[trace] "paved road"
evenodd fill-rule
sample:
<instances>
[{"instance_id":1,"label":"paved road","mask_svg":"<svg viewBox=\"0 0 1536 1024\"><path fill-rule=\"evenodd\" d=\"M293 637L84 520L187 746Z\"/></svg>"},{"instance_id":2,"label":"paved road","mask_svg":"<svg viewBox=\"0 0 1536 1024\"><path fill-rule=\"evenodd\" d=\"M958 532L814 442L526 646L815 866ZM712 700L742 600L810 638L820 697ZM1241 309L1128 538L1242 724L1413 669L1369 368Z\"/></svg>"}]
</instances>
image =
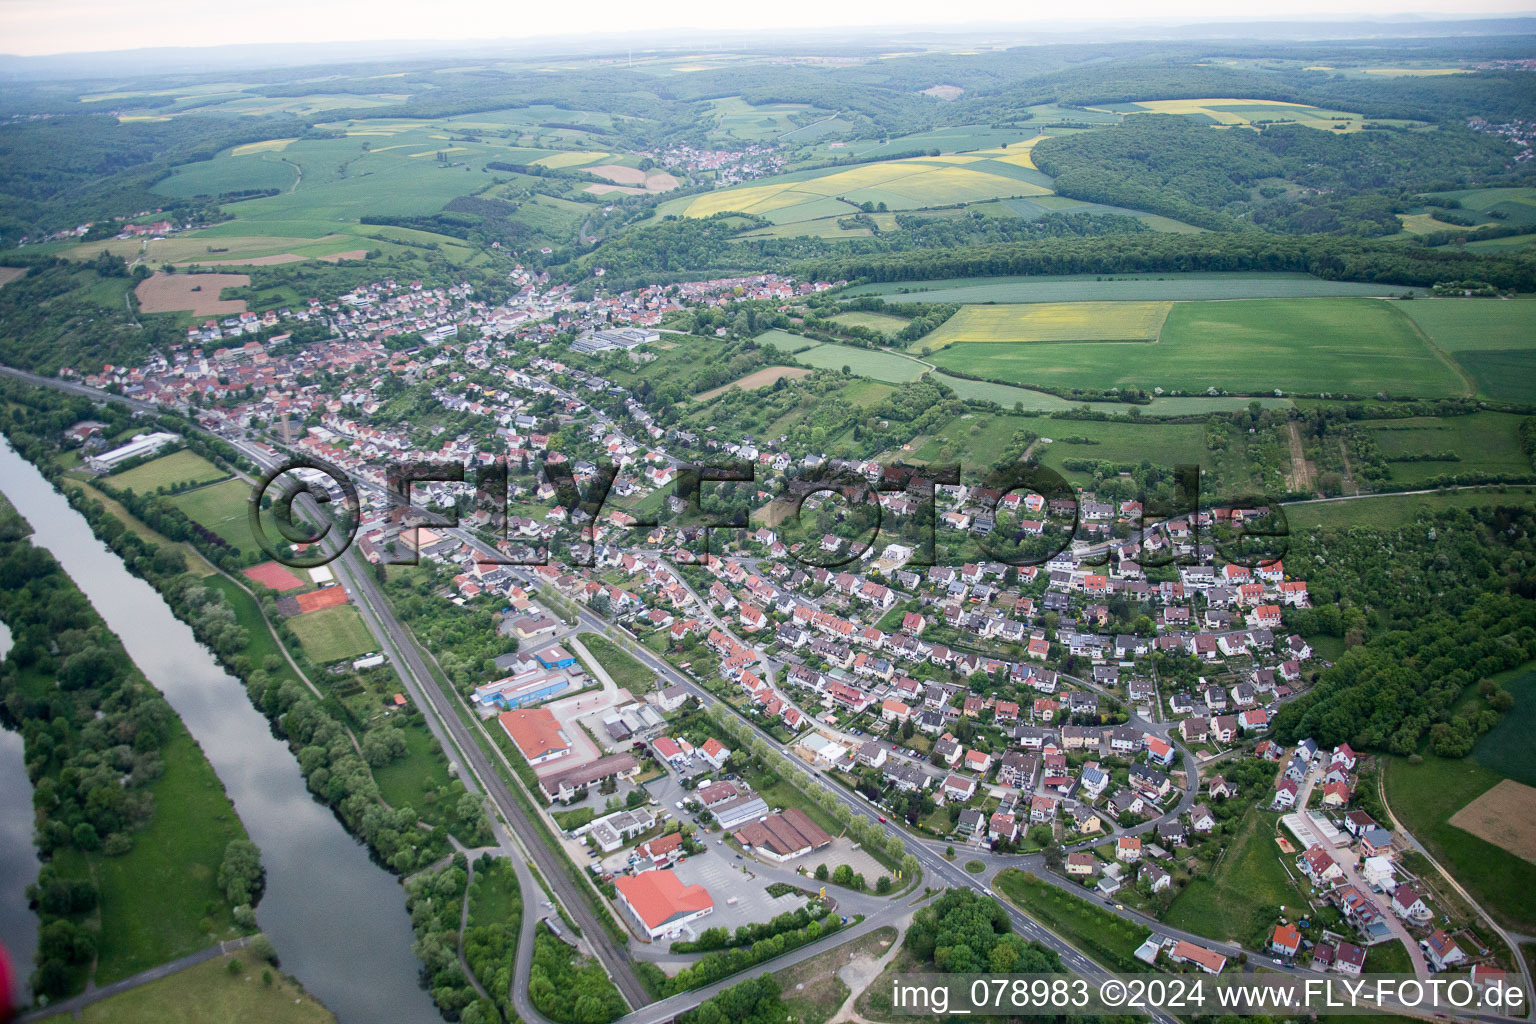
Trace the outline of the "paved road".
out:
<instances>
[{"instance_id":1,"label":"paved road","mask_svg":"<svg viewBox=\"0 0 1536 1024\"><path fill-rule=\"evenodd\" d=\"M425 710L432 729L447 753L456 749L512 832L526 840L524 846L546 882L572 917L630 1005L639 1008L652 1000L633 972L633 962L626 949L615 942L597 918L586 896L568 874L566 858L546 846L528 815L452 703L459 698L445 694L422 657L412 637L394 615L369 567L361 564L355 549L350 549L330 564L338 579L352 598L374 635L379 638L391 662L416 703ZM241 451L269 469L273 461L254 447L242 446ZM312 516L319 517L319 509L307 495L300 502ZM525 896L525 906L533 901Z\"/></svg>"},{"instance_id":2,"label":"paved road","mask_svg":"<svg viewBox=\"0 0 1536 1024\"><path fill-rule=\"evenodd\" d=\"M349 563L357 557L353 554L336 562L369 605L376 622L387 627L375 633L395 647L396 662L414 695L447 726L457 745L510 824L533 836L525 814L455 712L427 669L409 636L393 617L368 572ZM619 951L594 919L582 925L600 958L637 1011L622 1019L630 1024L660 1024L724 988L770 969L777 970L880 926L883 913L822 943L811 944L769 965L763 965L706 988L647 1005L649 999L630 970L627 951ZM893 822L884 827L907 840L908 849L928 873L930 882L978 889L990 898L999 899L981 877L970 875L943 858L929 841L918 840ZM1106 971L1007 902L1000 900L1020 933L1057 951L1067 968L1092 979ZM529 851L573 917L591 919L591 911L583 895L576 892L557 856L540 843L529 843ZM520 1013L537 1022L542 1020L526 1006L527 962L532 956L532 934L538 915L525 911L513 994ZM33 383L100 399L122 401L145 411L158 411L152 405L0 366L0 372ZM714 704L715 697L640 646L631 652L662 678L684 686L706 705ZM828 783L792 756L789 760L815 784L829 789L841 802L870 821L876 820L876 812L840 787ZM608 635L614 627L581 607L579 630ZM513 857L526 894L539 891L522 859ZM466 531L450 531L486 554L495 554L494 550ZM1314 499L1286 504L1309 504L1329 500L1355 500L1389 495L1360 495L1339 499ZM1472 1019L1501 1022L1512 1019L1484 1013ZM1223 945L1195 935L1189 939L1218 949ZM1192 758L1185 754L1191 783L1197 778ZM782 748L774 738L747 723L768 742ZM1173 1018L1155 1013L1158 1024L1174 1024ZM1284 972L1309 973L1298 968L1280 967ZM1175 934L1174 930L1158 925L1159 932ZM1192 800L1192 785L1181 804ZM638 998L630 996L633 989L640 989ZM1130 912L1114 911L1133 918ZM1401 493L1424 494L1431 491Z\"/></svg>"},{"instance_id":3,"label":"paved road","mask_svg":"<svg viewBox=\"0 0 1536 1024\"><path fill-rule=\"evenodd\" d=\"M1348 850L1338 851L1316 829L1307 811L1312 792L1323 775L1322 766L1316 765L1309 770L1297 795L1295 807L1286 817L1295 816L1290 826L1305 850L1319 845L1343 874L1344 880L1364 895L1372 891L1361 875L1355 855ZM1430 970L1424 953L1408 930L1403 920L1393 912L1383 914L1383 920L1395 938L1401 942L1410 957L1416 977L1422 982L1430 977Z\"/></svg>"}]
</instances>

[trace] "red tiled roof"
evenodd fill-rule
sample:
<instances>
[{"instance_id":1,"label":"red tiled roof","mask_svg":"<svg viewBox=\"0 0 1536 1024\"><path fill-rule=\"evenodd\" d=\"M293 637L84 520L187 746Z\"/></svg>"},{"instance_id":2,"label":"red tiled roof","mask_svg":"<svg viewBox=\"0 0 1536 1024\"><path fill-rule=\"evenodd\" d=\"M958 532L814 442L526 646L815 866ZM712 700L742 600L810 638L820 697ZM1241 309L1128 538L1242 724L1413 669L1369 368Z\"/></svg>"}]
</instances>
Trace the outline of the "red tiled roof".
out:
<instances>
[{"instance_id":1,"label":"red tiled roof","mask_svg":"<svg viewBox=\"0 0 1536 1024\"><path fill-rule=\"evenodd\" d=\"M713 901L706 889L700 885L685 886L672 871L663 869L632 876L621 876L616 879L614 885L647 927L655 929L676 918L712 908Z\"/></svg>"},{"instance_id":2,"label":"red tiled roof","mask_svg":"<svg viewBox=\"0 0 1536 1024\"><path fill-rule=\"evenodd\" d=\"M560 726L552 713L545 709L536 708L532 709L519 709L502 713L498 717L499 722L526 758L530 760L560 749L568 749L569 745L560 734Z\"/></svg>"}]
</instances>

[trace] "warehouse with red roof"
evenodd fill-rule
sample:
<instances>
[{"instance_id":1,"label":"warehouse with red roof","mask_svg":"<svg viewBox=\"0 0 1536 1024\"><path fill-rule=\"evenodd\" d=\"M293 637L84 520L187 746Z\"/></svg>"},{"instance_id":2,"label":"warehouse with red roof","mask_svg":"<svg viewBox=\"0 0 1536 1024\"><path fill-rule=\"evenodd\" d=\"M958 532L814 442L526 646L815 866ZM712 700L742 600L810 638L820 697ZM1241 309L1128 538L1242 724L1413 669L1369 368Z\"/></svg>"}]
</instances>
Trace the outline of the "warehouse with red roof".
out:
<instances>
[{"instance_id":1,"label":"warehouse with red roof","mask_svg":"<svg viewBox=\"0 0 1536 1024\"><path fill-rule=\"evenodd\" d=\"M713 913L715 904L703 885L684 885L670 869L659 869L628 876L619 876L614 881L620 903L651 939L676 938L690 922Z\"/></svg>"}]
</instances>

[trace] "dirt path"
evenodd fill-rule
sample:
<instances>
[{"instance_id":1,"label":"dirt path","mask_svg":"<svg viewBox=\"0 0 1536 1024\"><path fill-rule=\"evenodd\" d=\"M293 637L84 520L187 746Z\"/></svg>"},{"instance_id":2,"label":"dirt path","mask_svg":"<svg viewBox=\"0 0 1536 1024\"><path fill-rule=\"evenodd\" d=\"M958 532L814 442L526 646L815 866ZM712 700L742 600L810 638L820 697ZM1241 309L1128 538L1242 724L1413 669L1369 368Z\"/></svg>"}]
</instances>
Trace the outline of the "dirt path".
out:
<instances>
[{"instance_id":1,"label":"dirt path","mask_svg":"<svg viewBox=\"0 0 1536 1024\"><path fill-rule=\"evenodd\" d=\"M1346 440L1340 436L1338 443L1344 469L1344 489L1347 494L1358 494L1360 489L1353 476L1352 467L1349 459Z\"/></svg>"},{"instance_id":2,"label":"dirt path","mask_svg":"<svg viewBox=\"0 0 1536 1024\"><path fill-rule=\"evenodd\" d=\"M829 1024L840 1024L845 1021L854 1024L872 1024L855 1011L855 1002L868 986L876 980L900 950L912 915L908 913L897 925L897 935L883 955L877 958L866 955L857 955L849 963L838 970L837 975L849 987L849 995L831 1017Z\"/></svg>"},{"instance_id":3,"label":"dirt path","mask_svg":"<svg viewBox=\"0 0 1536 1024\"><path fill-rule=\"evenodd\" d=\"M1288 423L1289 444L1292 469L1288 477L1288 485L1293 492L1315 492L1315 466L1306 459L1297 423Z\"/></svg>"}]
</instances>

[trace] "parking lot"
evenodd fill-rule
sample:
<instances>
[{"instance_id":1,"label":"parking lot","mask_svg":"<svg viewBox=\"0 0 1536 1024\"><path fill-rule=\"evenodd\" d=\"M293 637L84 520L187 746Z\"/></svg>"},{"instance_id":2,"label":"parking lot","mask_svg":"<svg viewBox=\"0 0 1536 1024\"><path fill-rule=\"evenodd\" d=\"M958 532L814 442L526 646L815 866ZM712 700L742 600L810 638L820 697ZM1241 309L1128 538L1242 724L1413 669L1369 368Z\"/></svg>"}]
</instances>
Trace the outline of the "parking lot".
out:
<instances>
[{"instance_id":1,"label":"parking lot","mask_svg":"<svg viewBox=\"0 0 1536 1024\"><path fill-rule=\"evenodd\" d=\"M770 897L766 891L772 880L766 877L753 878L743 873L743 866L750 872L756 865L750 860L737 860L728 847L717 847L712 844L708 853L688 858L686 862L674 866L675 873L684 884L701 884L707 889L715 903L714 913L693 924L697 932L720 926L733 930L740 925L767 921L779 914L795 910L804 904L806 897L795 892L778 898ZM810 891L815 892L815 884L806 879L799 884Z\"/></svg>"},{"instance_id":2,"label":"parking lot","mask_svg":"<svg viewBox=\"0 0 1536 1024\"><path fill-rule=\"evenodd\" d=\"M889 873L874 857L862 848L855 850L853 841L845 836L835 838L829 847L805 855L791 862L788 866L805 868L807 872L813 872L818 864L826 864L830 872L842 864L848 864L855 874L863 874L871 891L880 875ZM836 889L829 889L829 895L837 895Z\"/></svg>"}]
</instances>

